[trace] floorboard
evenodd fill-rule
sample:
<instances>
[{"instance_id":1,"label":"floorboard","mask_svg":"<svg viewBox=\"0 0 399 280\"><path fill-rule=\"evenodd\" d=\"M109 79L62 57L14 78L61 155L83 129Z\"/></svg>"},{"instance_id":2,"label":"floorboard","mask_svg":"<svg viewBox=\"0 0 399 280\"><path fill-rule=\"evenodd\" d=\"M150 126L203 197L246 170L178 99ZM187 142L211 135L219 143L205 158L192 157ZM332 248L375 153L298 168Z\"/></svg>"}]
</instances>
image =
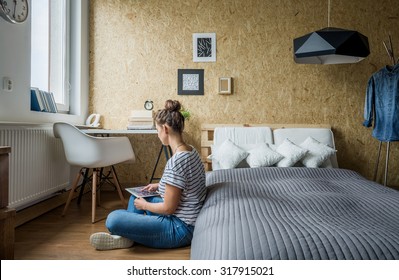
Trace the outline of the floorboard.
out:
<instances>
[{"instance_id":1,"label":"floorboard","mask_svg":"<svg viewBox=\"0 0 399 280\"><path fill-rule=\"evenodd\" d=\"M57 208L39 217L16 228L15 235L15 259L18 260L184 260L189 259L190 253L190 247L174 249L153 249L137 244L130 248L106 251L96 251L89 243L89 238L92 233L102 231L107 231L105 227L105 219L108 213L114 209L123 208L116 192L112 191L101 191L101 204L97 208L97 212L96 217L98 221L92 225L91 220L91 193L87 193L83 197L80 205L77 205L76 199L72 201L65 216L61 216L63 206Z\"/></svg>"}]
</instances>

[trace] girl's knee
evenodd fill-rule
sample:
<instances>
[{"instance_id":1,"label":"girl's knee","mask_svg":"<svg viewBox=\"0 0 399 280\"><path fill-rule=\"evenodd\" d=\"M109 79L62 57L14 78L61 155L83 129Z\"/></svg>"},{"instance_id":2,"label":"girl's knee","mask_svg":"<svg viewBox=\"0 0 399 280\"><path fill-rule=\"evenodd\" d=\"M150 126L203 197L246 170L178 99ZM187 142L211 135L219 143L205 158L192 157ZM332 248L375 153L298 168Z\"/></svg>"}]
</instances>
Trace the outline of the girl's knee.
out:
<instances>
[{"instance_id":1,"label":"girl's knee","mask_svg":"<svg viewBox=\"0 0 399 280\"><path fill-rule=\"evenodd\" d=\"M109 231L112 232L114 232L113 231L121 221L121 214L126 211L124 210L114 210L116 211L112 211L107 217L106 222L105 224Z\"/></svg>"}]
</instances>

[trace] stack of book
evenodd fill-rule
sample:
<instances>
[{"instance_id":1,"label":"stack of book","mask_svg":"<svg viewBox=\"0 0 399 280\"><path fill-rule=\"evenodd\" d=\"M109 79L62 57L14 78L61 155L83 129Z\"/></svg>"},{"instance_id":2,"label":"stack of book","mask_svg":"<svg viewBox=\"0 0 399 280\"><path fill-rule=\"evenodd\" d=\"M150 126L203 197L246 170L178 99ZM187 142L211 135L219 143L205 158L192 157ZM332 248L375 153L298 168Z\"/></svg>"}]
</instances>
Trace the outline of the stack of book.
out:
<instances>
[{"instance_id":1,"label":"stack of book","mask_svg":"<svg viewBox=\"0 0 399 280\"><path fill-rule=\"evenodd\" d=\"M53 93L44 91L37 88L31 88L31 110L34 111L56 113L58 112L56 104Z\"/></svg>"},{"instance_id":2,"label":"stack of book","mask_svg":"<svg viewBox=\"0 0 399 280\"><path fill-rule=\"evenodd\" d=\"M127 129L154 129L154 124L153 115L152 111L148 110L135 110L131 112L131 114L128 119L128 124Z\"/></svg>"}]
</instances>

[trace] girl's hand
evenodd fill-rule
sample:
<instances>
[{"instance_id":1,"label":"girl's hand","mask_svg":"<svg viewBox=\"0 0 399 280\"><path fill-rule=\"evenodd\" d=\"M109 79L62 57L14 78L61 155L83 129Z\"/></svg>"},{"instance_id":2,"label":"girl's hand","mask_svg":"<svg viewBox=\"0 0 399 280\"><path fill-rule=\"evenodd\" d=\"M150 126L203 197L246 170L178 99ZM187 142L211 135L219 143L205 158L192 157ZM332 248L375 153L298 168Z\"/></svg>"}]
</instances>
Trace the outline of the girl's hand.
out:
<instances>
[{"instance_id":1,"label":"girl's hand","mask_svg":"<svg viewBox=\"0 0 399 280\"><path fill-rule=\"evenodd\" d=\"M139 197L134 200L134 207L135 205L136 209L141 210L146 210L146 206L148 202L143 198Z\"/></svg>"},{"instance_id":2,"label":"girl's hand","mask_svg":"<svg viewBox=\"0 0 399 280\"><path fill-rule=\"evenodd\" d=\"M157 190L158 190L159 184L157 183L152 183L154 184L150 184L144 187L143 190L144 190L148 191L153 192Z\"/></svg>"}]
</instances>

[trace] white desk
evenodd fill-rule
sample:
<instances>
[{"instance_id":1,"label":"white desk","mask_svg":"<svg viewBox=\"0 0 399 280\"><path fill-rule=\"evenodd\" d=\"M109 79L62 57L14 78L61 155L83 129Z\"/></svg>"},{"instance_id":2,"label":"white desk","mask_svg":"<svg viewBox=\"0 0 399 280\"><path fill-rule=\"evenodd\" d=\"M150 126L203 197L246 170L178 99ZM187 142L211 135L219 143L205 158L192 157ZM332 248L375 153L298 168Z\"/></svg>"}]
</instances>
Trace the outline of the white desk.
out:
<instances>
[{"instance_id":1,"label":"white desk","mask_svg":"<svg viewBox=\"0 0 399 280\"><path fill-rule=\"evenodd\" d=\"M105 136L114 135L121 134L119 135L128 134L152 134L157 135L158 133L156 129L135 129L127 130L129 129L124 130L106 129L98 129L92 128L94 129L81 129L81 131L87 134L98 136ZM154 180L158 180L161 178L155 178L154 176L158 166L158 164L163 150L166 160L166 161L171 157L172 153L172 152L169 146L167 146L161 145L161 147L156 161L153 170L150 180L150 184Z\"/></svg>"},{"instance_id":2,"label":"white desk","mask_svg":"<svg viewBox=\"0 0 399 280\"><path fill-rule=\"evenodd\" d=\"M92 128L94 129L81 129L81 131L87 134L100 135L109 134L156 134L158 133L156 129L137 129L125 130L105 129L96 129Z\"/></svg>"}]
</instances>

